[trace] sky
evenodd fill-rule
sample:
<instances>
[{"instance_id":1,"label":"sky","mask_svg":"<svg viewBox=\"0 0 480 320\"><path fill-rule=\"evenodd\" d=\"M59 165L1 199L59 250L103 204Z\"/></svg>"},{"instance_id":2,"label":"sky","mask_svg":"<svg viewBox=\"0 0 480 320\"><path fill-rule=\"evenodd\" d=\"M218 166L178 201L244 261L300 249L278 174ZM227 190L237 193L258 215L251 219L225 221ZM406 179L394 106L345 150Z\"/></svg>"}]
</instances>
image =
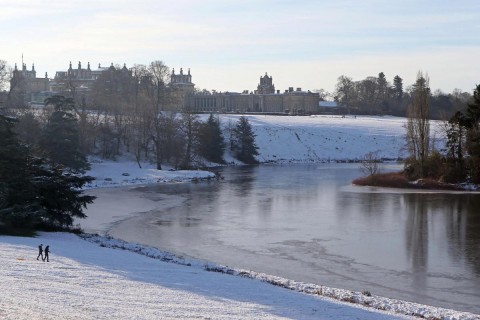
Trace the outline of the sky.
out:
<instances>
[{"instance_id":1,"label":"sky","mask_svg":"<svg viewBox=\"0 0 480 320\"><path fill-rule=\"evenodd\" d=\"M296 0L247 0L239 1L217 0L174 0L68 0L0 0L0 25L1 35L0 58L11 66L25 62L30 70L34 62L38 77L43 77L46 71L51 79L56 71L67 70L70 60L75 68L80 60L84 68L89 61L93 69L98 66L146 64L159 59L177 71L190 68L193 81L199 89L239 92L245 90L253 91L265 73L272 77L277 90L283 91L289 87L300 87L305 90L323 89L329 92L334 91L337 78L342 75L358 80L383 72L391 83L395 74L403 78L405 87L413 83L418 71L429 74L431 88L449 92L457 88L471 93L480 80L480 0L408 0L396 1L374 0Z\"/></svg>"}]
</instances>

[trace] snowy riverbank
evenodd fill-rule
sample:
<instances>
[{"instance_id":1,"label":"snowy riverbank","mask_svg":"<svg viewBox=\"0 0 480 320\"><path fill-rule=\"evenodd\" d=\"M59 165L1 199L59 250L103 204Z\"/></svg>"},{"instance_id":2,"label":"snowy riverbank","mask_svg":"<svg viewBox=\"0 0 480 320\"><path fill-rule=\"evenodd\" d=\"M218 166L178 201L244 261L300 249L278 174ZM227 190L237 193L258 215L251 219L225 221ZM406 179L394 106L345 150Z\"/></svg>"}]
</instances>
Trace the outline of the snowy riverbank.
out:
<instances>
[{"instance_id":1,"label":"snowy riverbank","mask_svg":"<svg viewBox=\"0 0 480 320\"><path fill-rule=\"evenodd\" d=\"M480 319L478 315L422 305L317 285L297 282L269 275L211 264L198 260L187 260L156 249L98 236L86 236L86 241L72 234L56 233L41 233L37 238L29 238L0 236L2 259L0 274L0 290L5 293L0 297L0 319L132 319L371 319L397 319L408 318L412 315L432 319ZM256 134L261 160L265 162L306 162L359 159L368 151L379 151L379 156L390 159L397 158L403 142L403 118L285 117L249 116ZM207 171L157 171L153 165L144 163L140 169L130 158L115 162L94 161L89 174L98 179L89 187L112 187L164 182L179 182L214 178L214 174ZM104 230L112 223L129 217L132 213L127 207L115 211L115 216L97 217L86 223L90 230ZM49 244L52 250L50 264L35 260L38 243ZM169 198L172 203L151 203L152 206L177 205L181 199ZM230 119L235 122L236 115L221 117L224 123ZM227 161L234 161L227 155Z\"/></svg>"},{"instance_id":2,"label":"snowy riverbank","mask_svg":"<svg viewBox=\"0 0 480 320\"><path fill-rule=\"evenodd\" d=\"M0 236L0 248L2 255L0 274L0 289L3 293L0 299L0 319L226 319L404 319L411 318L394 312L414 314L429 319L480 319L476 315L420 305L342 290L294 282L289 280L243 270L236 270L214 265L206 265L204 261L182 259L156 249L101 237L87 237L86 241L73 234L57 233L42 233L35 238ZM52 250L49 263L36 260L36 248L39 243L48 244ZM221 272L210 272L204 269L208 269ZM341 301L350 301L356 304Z\"/></svg>"}]
</instances>

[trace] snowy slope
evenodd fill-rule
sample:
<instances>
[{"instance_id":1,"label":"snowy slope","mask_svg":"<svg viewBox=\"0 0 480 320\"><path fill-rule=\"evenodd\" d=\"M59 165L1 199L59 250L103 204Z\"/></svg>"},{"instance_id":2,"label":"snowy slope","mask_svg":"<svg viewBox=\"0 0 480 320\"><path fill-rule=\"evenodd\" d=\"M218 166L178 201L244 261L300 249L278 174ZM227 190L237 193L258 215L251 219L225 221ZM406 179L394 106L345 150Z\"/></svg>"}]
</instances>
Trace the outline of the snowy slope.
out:
<instances>
[{"instance_id":1,"label":"snowy slope","mask_svg":"<svg viewBox=\"0 0 480 320\"><path fill-rule=\"evenodd\" d=\"M399 319L403 317L360 306L365 303L378 308L435 319L480 319L480 316L378 297L370 297L344 290L322 287L322 293L340 299L356 301L353 305L319 296L317 287L250 271L226 269L220 266L213 266L217 271L245 275L242 277L207 271L198 262L187 262L193 266L185 266L181 259L152 248L140 248L133 244L128 244L99 237L96 244L81 239L74 235L58 233L45 233L36 238L27 238L0 236L0 250L2 257L0 264L0 319L233 319ZM306 162L361 159L366 152L377 152L380 157L392 159L403 156L405 118L381 117L337 117L333 116L287 117L260 116L247 116L257 136L256 140L260 153L259 160L263 162ZM192 179L212 179L214 174L204 171L183 171L155 170L153 165L144 163L140 169L130 158L115 162L95 161L89 174L98 179L89 187L101 187L166 182L188 181ZM51 263L35 261L38 243L48 244L52 247ZM100 230L107 225L132 214L128 209L116 211L116 217L109 216L95 222ZM238 120L239 115L220 115L223 127ZM168 263L161 260L176 260L181 263ZM161 205L175 205L179 199L172 199L173 203ZM117 250L106 248L111 246L128 250ZM278 284L292 290L278 288ZM234 161L228 154L227 161Z\"/></svg>"},{"instance_id":2,"label":"snowy slope","mask_svg":"<svg viewBox=\"0 0 480 320\"><path fill-rule=\"evenodd\" d=\"M276 287L256 280L205 271L201 268L170 263L140 255L126 250L114 250L85 241L72 234L47 233L35 238L27 238L0 236L0 250L2 254L0 273L0 319L189 319L374 319L400 319L404 317L364 308ZM52 250L50 263L35 260L39 243L49 244Z\"/></svg>"},{"instance_id":3,"label":"snowy slope","mask_svg":"<svg viewBox=\"0 0 480 320\"><path fill-rule=\"evenodd\" d=\"M359 160L368 152L378 152L379 158L395 159L406 156L404 149L405 142L404 138L405 132L404 125L407 119L395 117L357 117L349 116L345 117L324 115L299 117L295 116L280 116L246 115L256 135L256 141L260 154L257 158L262 162L309 162ZM224 128L237 122L240 115L220 115L220 119ZM436 134L438 123L433 122L432 134Z\"/></svg>"}]
</instances>

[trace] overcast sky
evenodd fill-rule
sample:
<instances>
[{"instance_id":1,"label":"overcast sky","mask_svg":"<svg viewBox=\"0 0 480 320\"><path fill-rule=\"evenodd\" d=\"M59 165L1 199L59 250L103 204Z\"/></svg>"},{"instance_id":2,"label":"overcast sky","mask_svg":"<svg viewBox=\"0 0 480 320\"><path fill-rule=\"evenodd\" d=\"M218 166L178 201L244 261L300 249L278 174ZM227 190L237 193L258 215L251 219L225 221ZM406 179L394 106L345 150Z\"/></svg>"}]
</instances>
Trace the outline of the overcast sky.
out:
<instances>
[{"instance_id":1,"label":"overcast sky","mask_svg":"<svg viewBox=\"0 0 480 320\"><path fill-rule=\"evenodd\" d=\"M57 70L67 70L70 60L75 68L80 60L85 67L88 61L92 67L107 66L112 63L121 65L146 64L159 59L178 72L180 68L190 69L194 82L198 88L225 91L254 90L265 71L272 76L276 88L282 91L291 86L309 90L322 89L333 91L338 77L342 74L358 80L384 72L390 82L396 74L404 79L405 86L412 84L419 69L429 74L431 88L450 92L456 87L471 93L476 84L480 84L480 0L338 0L334 1L312 0L245 0L239 1L217 0L134 0L49 0L0 0L0 58L12 65L21 65L22 57L30 70L33 62L40 78L46 71L51 78Z\"/></svg>"}]
</instances>

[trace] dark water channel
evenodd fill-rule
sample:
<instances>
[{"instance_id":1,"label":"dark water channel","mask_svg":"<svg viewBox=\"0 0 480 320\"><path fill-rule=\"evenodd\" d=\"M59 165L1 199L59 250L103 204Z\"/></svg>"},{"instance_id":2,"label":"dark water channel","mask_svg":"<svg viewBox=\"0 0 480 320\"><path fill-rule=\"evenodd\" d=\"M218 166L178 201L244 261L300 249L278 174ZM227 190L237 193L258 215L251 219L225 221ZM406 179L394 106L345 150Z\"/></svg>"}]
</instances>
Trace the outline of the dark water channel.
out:
<instances>
[{"instance_id":1,"label":"dark water channel","mask_svg":"<svg viewBox=\"0 0 480 320\"><path fill-rule=\"evenodd\" d=\"M367 290L374 294L480 314L480 194L433 192L417 192L401 190L352 187L350 181L361 174L356 164L317 164L308 165L268 166L220 169L225 179L217 182L144 186L131 191L153 196L157 194L176 194L185 197L183 205L164 211L152 211L118 224L110 232L113 236L154 246L177 253L235 267L273 274L291 279L358 291Z\"/></svg>"}]
</instances>

